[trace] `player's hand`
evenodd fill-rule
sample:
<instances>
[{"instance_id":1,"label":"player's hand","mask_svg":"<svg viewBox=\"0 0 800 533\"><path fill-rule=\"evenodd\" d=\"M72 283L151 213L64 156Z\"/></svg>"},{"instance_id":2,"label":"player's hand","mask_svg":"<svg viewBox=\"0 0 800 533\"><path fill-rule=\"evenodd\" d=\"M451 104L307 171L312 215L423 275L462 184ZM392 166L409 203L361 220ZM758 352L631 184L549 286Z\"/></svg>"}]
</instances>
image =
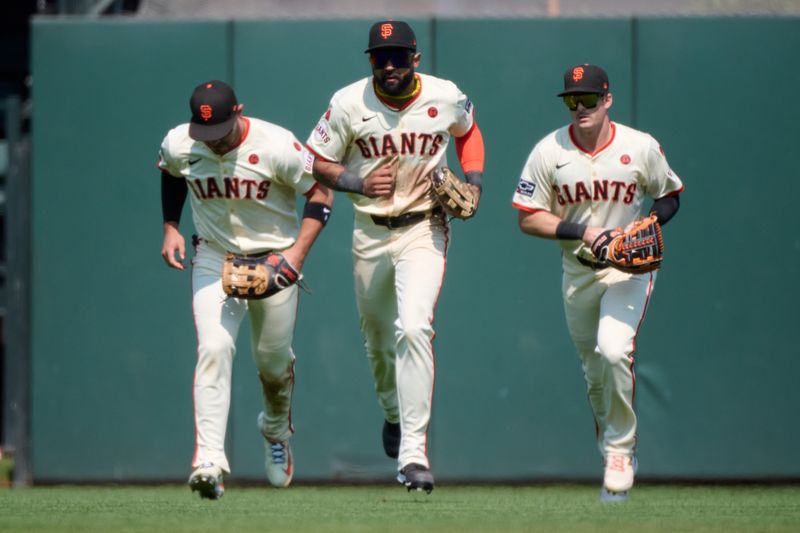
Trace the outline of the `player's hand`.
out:
<instances>
[{"instance_id":1,"label":"player's hand","mask_svg":"<svg viewBox=\"0 0 800 533\"><path fill-rule=\"evenodd\" d=\"M363 181L363 194L368 197L389 197L394 193L398 156L396 155L385 161L366 176Z\"/></svg>"},{"instance_id":2,"label":"player's hand","mask_svg":"<svg viewBox=\"0 0 800 533\"><path fill-rule=\"evenodd\" d=\"M468 186L473 193L475 198L475 202L476 210L481 198L481 190L478 186L467 183Z\"/></svg>"},{"instance_id":3,"label":"player's hand","mask_svg":"<svg viewBox=\"0 0 800 533\"><path fill-rule=\"evenodd\" d=\"M582 238L583 242L589 246L591 246L597 238L605 229L601 227L587 227L584 233Z\"/></svg>"},{"instance_id":4,"label":"player's hand","mask_svg":"<svg viewBox=\"0 0 800 533\"><path fill-rule=\"evenodd\" d=\"M185 258L185 241L174 222L168 222L164 224L164 239L161 254L164 260L169 267L181 270L185 269L183 262Z\"/></svg>"},{"instance_id":5,"label":"player's hand","mask_svg":"<svg viewBox=\"0 0 800 533\"><path fill-rule=\"evenodd\" d=\"M301 271L304 263L305 258L305 254L294 245L282 251L281 254L289 263L292 267L299 272Z\"/></svg>"}]
</instances>

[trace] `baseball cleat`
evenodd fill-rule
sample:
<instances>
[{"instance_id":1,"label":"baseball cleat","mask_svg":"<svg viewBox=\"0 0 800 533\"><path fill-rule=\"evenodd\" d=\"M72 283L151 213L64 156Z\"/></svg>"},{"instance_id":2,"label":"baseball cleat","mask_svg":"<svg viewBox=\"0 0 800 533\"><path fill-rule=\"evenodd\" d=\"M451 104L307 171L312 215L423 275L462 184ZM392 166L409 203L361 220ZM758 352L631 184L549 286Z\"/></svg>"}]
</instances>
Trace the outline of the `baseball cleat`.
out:
<instances>
[{"instance_id":1,"label":"baseball cleat","mask_svg":"<svg viewBox=\"0 0 800 533\"><path fill-rule=\"evenodd\" d=\"M384 450L387 456L391 458L397 459L399 455L399 451L401 436L400 423L393 423L385 421L383 426L382 437Z\"/></svg>"},{"instance_id":2,"label":"baseball cleat","mask_svg":"<svg viewBox=\"0 0 800 533\"><path fill-rule=\"evenodd\" d=\"M600 492L600 500L604 502L624 502L628 501L629 493L628 491L620 492L610 492L604 485Z\"/></svg>"},{"instance_id":3,"label":"baseball cleat","mask_svg":"<svg viewBox=\"0 0 800 533\"><path fill-rule=\"evenodd\" d=\"M627 493L632 487L634 483L634 476L637 465L635 457L630 456L626 454L617 454L611 453L606 456L603 488L610 494L616 494Z\"/></svg>"},{"instance_id":4,"label":"baseball cleat","mask_svg":"<svg viewBox=\"0 0 800 533\"><path fill-rule=\"evenodd\" d=\"M287 441L277 442L273 443L265 439L265 445L266 457L265 466L268 480L273 487L280 488L284 488L289 486L292 480L293 474L293 459L291 449Z\"/></svg>"},{"instance_id":5,"label":"baseball cleat","mask_svg":"<svg viewBox=\"0 0 800 533\"><path fill-rule=\"evenodd\" d=\"M224 493L224 486L223 482L222 469L218 466L211 463L204 463L196 468L192 473L188 482L192 492L198 491L202 499L216 500L222 497Z\"/></svg>"},{"instance_id":6,"label":"baseball cleat","mask_svg":"<svg viewBox=\"0 0 800 533\"><path fill-rule=\"evenodd\" d=\"M430 494L434 487L434 480L429 468L417 463L410 463L401 469L398 474L397 479L400 483L407 487L408 491L414 489L418 491L424 491Z\"/></svg>"}]
</instances>

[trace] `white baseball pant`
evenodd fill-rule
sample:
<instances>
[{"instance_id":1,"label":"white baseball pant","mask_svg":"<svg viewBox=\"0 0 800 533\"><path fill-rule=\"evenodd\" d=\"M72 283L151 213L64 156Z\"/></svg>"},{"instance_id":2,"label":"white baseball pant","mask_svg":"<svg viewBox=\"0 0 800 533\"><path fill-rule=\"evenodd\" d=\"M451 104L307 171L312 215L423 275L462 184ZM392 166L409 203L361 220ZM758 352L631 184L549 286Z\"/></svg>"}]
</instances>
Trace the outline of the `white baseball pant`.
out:
<instances>
[{"instance_id":1,"label":"white baseball pant","mask_svg":"<svg viewBox=\"0 0 800 533\"><path fill-rule=\"evenodd\" d=\"M427 452L427 430L430 419L434 384L433 321L435 307L443 281L449 236L449 226L442 216L436 216L406 227L391 229L375 224L368 215L356 213L353 239L353 250L356 299L368 358L373 375L378 399L388 422L400 422L402 436L398 459L399 469L414 462L429 467Z\"/></svg>"},{"instance_id":2,"label":"white baseball pant","mask_svg":"<svg viewBox=\"0 0 800 533\"><path fill-rule=\"evenodd\" d=\"M589 399L596 423L598 447L604 457L610 453L633 454L636 442L637 419L634 410L635 375L633 371L636 336L644 318L655 283L656 273L632 275L610 268L595 271L577 262L574 257L570 256L563 260L564 271L562 288L567 325L572 339L581 359Z\"/></svg>"},{"instance_id":3,"label":"white baseball pant","mask_svg":"<svg viewBox=\"0 0 800 533\"><path fill-rule=\"evenodd\" d=\"M294 380L294 356L292 344L298 301L298 291L296 285L279 292L268 299L254 300L227 298L221 287L221 274L225 250L217 245L201 239L196 247L192 265L193 310L198 342L194 387L196 447L192 463L193 468L207 462L219 465L226 472L231 472L224 446L231 396L231 381L232 365L239 328L245 314L249 313L252 352L262 386L264 409L258 420L258 426L264 436L273 441L284 441L294 432L291 423L291 402Z\"/></svg>"}]
</instances>

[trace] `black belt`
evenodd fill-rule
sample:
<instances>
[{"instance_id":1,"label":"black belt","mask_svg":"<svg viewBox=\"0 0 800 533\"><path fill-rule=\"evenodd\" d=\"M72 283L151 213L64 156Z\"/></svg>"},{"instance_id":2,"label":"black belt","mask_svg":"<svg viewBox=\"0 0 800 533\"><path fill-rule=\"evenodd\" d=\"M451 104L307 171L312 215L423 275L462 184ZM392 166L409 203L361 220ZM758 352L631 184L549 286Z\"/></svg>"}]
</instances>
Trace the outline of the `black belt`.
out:
<instances>
[{"instance_id":1,"label":"black belt","mask_svg":"<svg viewBox=\"0 0 800 533\"><path fill-rule=\"evenodd\" d=\"M415 224L430 217L438 216L444 212L441 207L438 206L430 211L409 212L395 217L385 217L374 215L370 215L373 222L378 225L384 226L389 229L394 229L404 227Z\"/></svg>"},{"instance_id":2,"label":"black belt","mask_svg":"<svg viewBox=\"0 0 800 533\"><path fill-rule=\"evenodd\" d=\"M585 266L590 268L593 270L602 270L610 266L608 263L591 261L580 256L576 256L578 262Z\"/></svg>"}]
</instances>

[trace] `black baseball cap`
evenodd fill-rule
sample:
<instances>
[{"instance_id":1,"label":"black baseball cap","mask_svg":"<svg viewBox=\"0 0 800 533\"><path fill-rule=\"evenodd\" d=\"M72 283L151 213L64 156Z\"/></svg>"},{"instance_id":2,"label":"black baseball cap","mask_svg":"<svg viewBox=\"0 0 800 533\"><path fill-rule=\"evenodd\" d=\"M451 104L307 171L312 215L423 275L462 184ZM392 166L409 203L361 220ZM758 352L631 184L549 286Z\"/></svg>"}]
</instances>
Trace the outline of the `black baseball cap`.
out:
<instances>
[{"instance_id":1,"label":"black baseball cap","mask_svg":"<svg viewBox=\"0 0 800 533\"><path fill-rule=\"evenodd\" d=\"M396 21L388 20L377 22L371 26L369 33L369 44L364 53L368 53L376 49L394 47L405 48L416 51L416 40L415 35L408 23L401 21Z\"/></svg>"},{"instance_id":2,"label":"black baseball cap","mask_svg":"<svg viewBox=\"0 0 800 533\"><path fill-rule=\"evenodd\" d=\"M569 68L564 74L564 91L558 94L559 97L572 94L582 94L591 93L604 94L608 92L609 86L608 77L605 71L596 65L584 64Z\"/></svg>"},{"instance_id":3,"label":"black baseball cap","mask_svg":"<svg viewBox=\"0 0 800 533\"><path fill-rule=\"evenodd\" d=\"M201 84L196 87L190 99L190 105L192 116L189 127L189 136L193 139L199 141L211 141L220 139L229 133L232 129L237 116L236 110L238 103L233 88L224 82L217 80L212 80Z\"/></svg>"}]
</instances>

